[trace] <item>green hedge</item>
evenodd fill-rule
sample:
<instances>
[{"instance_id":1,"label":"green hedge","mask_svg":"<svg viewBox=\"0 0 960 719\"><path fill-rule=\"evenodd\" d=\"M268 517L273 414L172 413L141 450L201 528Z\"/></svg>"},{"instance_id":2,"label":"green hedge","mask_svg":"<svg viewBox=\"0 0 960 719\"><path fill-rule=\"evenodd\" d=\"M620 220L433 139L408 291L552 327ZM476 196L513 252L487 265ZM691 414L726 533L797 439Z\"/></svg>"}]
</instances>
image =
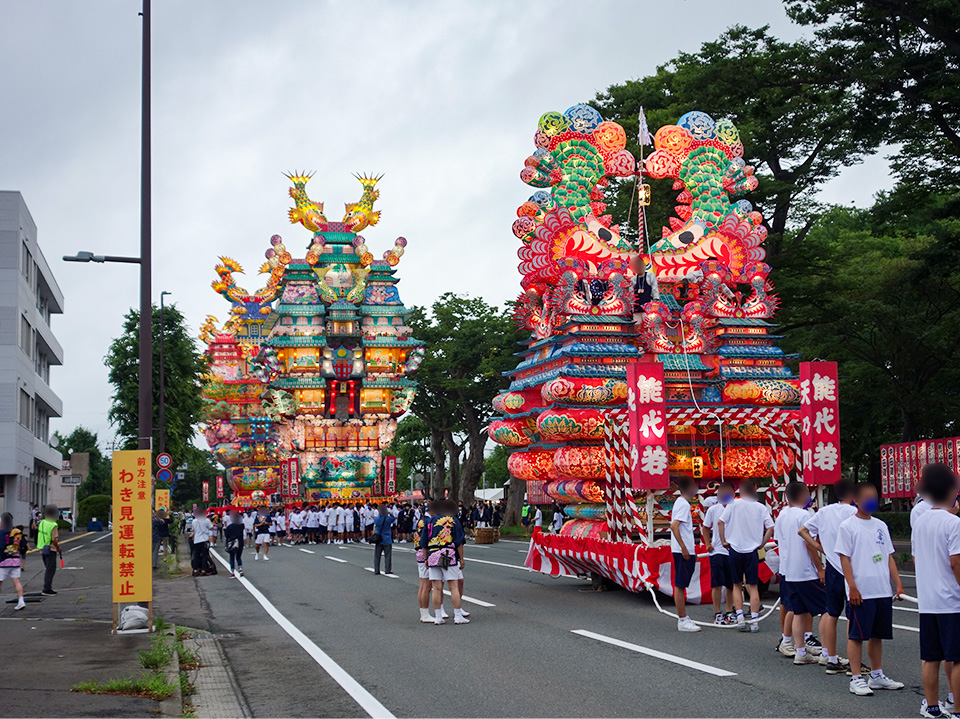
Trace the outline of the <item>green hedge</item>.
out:
<instances>
[{"instance_id":1,"label":"green hedge","mask_svg":"<svg viewBox=\"0 0 960 719\"><path fill-rule=\"evenodd\" d=\"M107 495L92 495L79 502L77 523L80 528L84 528L95 516L106 527L108 523L110 509L112 502L112 498Z\"/></svg>"},{"instance_id":2,"label":"green hedge","mask_svg":"<svg viewBox=\"0 0 960 719\"><path fill-rule=\"evenodd\" d=\"M909 520L910 516L909 512L879 512L873 515L887 524L892 538L909 538L911 533Z\"/></svg>"}]
</instances>

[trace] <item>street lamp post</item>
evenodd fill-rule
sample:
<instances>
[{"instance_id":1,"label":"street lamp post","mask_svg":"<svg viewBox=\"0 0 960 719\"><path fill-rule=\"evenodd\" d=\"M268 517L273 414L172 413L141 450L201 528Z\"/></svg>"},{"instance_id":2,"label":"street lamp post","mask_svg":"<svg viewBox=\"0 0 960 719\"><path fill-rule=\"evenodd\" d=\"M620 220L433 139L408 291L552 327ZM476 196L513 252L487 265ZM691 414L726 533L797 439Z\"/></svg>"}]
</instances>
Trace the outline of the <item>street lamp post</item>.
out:
<instances>
[{"instance_id":1,"label":"street lamp post","mask_svg":"<svg viewBox=\"0 0 960 719\"><path fill-rule=\"evenodd\" d=\"M166 451L165 446L165 371L164 348L165 332L164 309L164 297L173 293L163 290L160 294L160 350L159 405L159 425L158 452L163 453Z\"/></svg>"},{"instance_id":2,"label":"street lamp post","mask_svg":"<svg viewBox=\"0 0 960 719\"><path fill-rule=\"evenodd\" d=\"M143 0L142 19L142 77L141 118L141 196L140 257L96 255L87 251L82 251L73 256L64 256L63 261L80 262L112 262L140 264L140 287L138 429L138 449L151 451L153 430L152 409L152 293L151 216L151 152L150 95L151 80L150 67L151 48L150 43L150 27L151 9L150 0Z\"/></svg>"}]
</instances>

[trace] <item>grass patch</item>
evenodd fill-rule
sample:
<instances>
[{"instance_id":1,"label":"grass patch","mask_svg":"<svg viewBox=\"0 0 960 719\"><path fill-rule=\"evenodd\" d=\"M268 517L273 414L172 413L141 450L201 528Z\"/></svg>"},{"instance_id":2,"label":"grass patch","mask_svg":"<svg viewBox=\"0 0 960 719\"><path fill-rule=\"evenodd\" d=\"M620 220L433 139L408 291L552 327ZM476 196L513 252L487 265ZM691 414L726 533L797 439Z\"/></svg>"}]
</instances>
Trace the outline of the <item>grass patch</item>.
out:
<instances>
[{"instance_id":1,"label":"grass patch","mask_svg":"<svg viewBox=\"0 0 960 719\"><path fill-rule=\"evenodd\" d=\"M161 617L157 617L154 621L154 632L162 633L171 626Z\"/></svg>"},{"instance_id":2,"label":"grass patch","mask_svg":"<svg viewBox=\"0 0 960 719\"><path fill-rule=\"evenodd\" d=\"M184 645L181 640L176 643L176 648L179 658L179 668L182 670L191 670L199 667L199 661L195 652Z\"/></svg>"},{"instance_id":3,"label":"grass patch","mask_svg":"<svg viewBox=\"0 0 960 719\"><path fill-rule=\"evenodd\" d=\"M127 677L109 680L104 682L96 681L81 682L71 687L71 691L92 694L106 694L136 696L150 698L158 701L168 698L173 692L175 687L165 681L161 675L154 674L147 677L135 678Z\"/></svg>"},{"instance_id":4,"label":"grass patch","mask_svg":"<svg viewBox=\"0 0 960 719\"><path fill-rule=\"evenodd\" d=\"M144 668L156 671L159 671L169 663L173 657L174 649L172 643L167 643L165 635L157 635L153 640L150 649L146 650L140 650L138 653L140 663Z\"/></svg>"},{"instance_id":5,"label":"grass patch","mask_svg":"<svg viewBox=\"0 0 960 719\"><path fill-rule=\"evenodd\" d=\"M178 626L176 630L176 638L178 642L182 642L182 640L192 635L191 630L185 627Z\"/></svg>"}]
</instances>

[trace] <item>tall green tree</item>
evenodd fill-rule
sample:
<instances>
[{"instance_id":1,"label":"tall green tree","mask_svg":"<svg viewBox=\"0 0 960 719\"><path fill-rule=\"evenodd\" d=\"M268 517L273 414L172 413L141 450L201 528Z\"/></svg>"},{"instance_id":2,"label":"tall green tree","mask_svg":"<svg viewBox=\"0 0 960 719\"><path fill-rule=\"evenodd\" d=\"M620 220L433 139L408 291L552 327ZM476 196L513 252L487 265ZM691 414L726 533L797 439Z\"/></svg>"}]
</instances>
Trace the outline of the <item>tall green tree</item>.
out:
<instances>
[{"instance_id":1,"label":"tall green tree","mask_svg":"<svg viewBox=\"0 0 960 719\"><path fill-rule=\"evenodd\" d=\"M178 465L185 464L184 479L178 482L172 493L172 500L175 507L190 509L194 503L200 504L202 500L202 484L205 480L210 483L211 498L215 498L216 476L225 474L223 468L216 462L212 453L192 445L187 445L184 458Z\"/></svg>"},{"instance_id":2,"label":"tall green tree","mask_svg":"<svg viewBox=\"0 0 960 719\"><path fill-rule=\"evenodd\" d=\"M430 435L430 428L424 421L414 414L407 414L398 424L397 432L391 445L385 450L385 454L396 456L398 460L397 479L397 487L399 491L405 491L411 487L411 476L420 473L426 476L430 468L432 457L429 445Z\"/></svg>"},{"instance_id":3,"label":"tall green tree","mask_svg":"<svg viewBox=\"0 0 960 719\"><path fill-rule=\"evenodd\" d=\"M207 359L200 353L182 314L174 303L164 307L163 327L165 398L165 447L178 465L188 458L189 449L202 408L200 376L207 370ZM122 438L125 450L137 448L138 422L139 312L131 309L125 316L121 335L112 342L105 358L109 380L114 389L109 418ZM152 315L153 355L153 423L155 448L159 429L161 320L159 308L154 305Z\"/></svg>"},{"instance_id":4,"label":"tall green tree","mask_svg":"<svg viewBox=\"0 0 960 719\"><path fill-rule=\"evenodd\" d=\"M481 300L447 293L434 302L428 313L425 308L415 308L410 321L416 337L426 342L426 356L415 377L420 385L412 410L430 428L434 470L430 492L438 497L447 485L452 496L471 503L484 469L484 452L488 438L486 427L493 414L491 402L495 395L510 383L503 373L516 367L517 361L518 341L526 336L518 330L509 308L500 309ZM444 461L447 469L444 483Z\"/></svg>"},{"instance_id":5,"label":"tall green tree","mask_svg":"<svg viewBox=\"0 0 960 719\"><path fill-rule=\"evenodd\" d=\"M57 449L61 454L64 460L69 460L72 453L89 453L89 475L83 483L77 488L77 498L80 502L88 496L99 494L110 494L112 490L111 471L110 460L104 457L99 445L97 434L82 426L78 426L66 436L57 431L54 435L58 441Z\"/></svg>"}]
</instances>

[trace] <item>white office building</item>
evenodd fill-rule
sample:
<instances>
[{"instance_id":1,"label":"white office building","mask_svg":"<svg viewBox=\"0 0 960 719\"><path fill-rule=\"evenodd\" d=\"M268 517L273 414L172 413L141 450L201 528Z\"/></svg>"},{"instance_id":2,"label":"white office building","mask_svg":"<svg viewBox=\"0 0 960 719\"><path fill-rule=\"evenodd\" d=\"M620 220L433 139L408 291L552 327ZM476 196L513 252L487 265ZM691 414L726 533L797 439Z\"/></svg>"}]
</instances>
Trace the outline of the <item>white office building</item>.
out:
<instances>
[{"instance_id":1,"label":"white office building","mask_svg":"<svg viewBox=\"0 0 960 719\"><path fill-rule=\"evenodd\" d=\"M63 363L63 350L50 328L51 315L63 313L63 295L38 245L36 226L20 193L16 191L0 191L0 507L13 514L15 524L28 524L30 502L42 505L47 502L47 478L49 472L60 469L62 462L61 454L49 446L49 419L62 416L62 401L50 388L50 366Z\"/></svg>"}]
</instances>

